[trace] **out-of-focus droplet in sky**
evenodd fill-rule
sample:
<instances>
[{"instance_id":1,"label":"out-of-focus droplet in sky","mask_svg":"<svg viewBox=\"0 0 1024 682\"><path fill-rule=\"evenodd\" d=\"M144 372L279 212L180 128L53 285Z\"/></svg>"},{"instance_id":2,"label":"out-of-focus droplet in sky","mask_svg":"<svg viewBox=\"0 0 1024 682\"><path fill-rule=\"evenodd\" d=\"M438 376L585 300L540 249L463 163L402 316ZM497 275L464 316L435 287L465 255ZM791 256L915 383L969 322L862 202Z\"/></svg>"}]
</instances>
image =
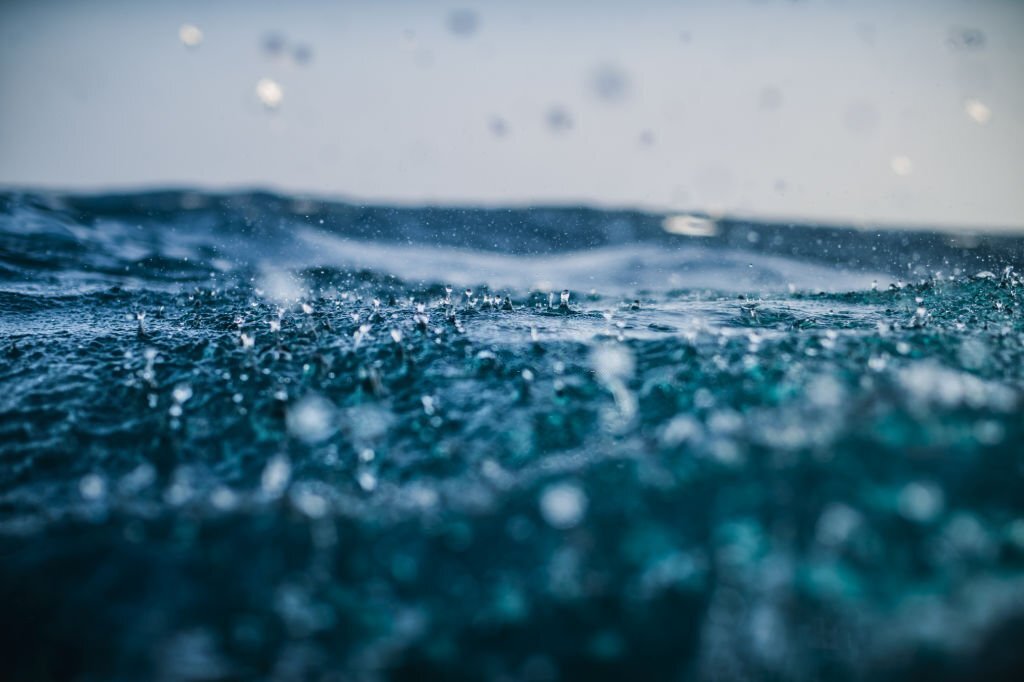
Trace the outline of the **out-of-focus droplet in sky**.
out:
<instances>
[{"instance_id":1,"label":"out-of-focus droplet in sky","mask_svg":"<svg viewBox=\"0 0 1024 682\"><path fill-rule=\"evenodd\" d=\"M869 22L862 22L857 25L856 30L858 36L863 43L870 46L874 45L876 41L876 28L874 24Z\"/></svg>"},{"instance_id":2,"label":"out-of-focus droplet in sky","mask_svg":"<svg viewBox=\"0 0 1024 682\"><path fill-rule=\"evenodd\" d=\"M274 32L265 34L262 40L261 45L262 50L265 55L272 58L278 58L283 55L286 43L285 38L282 33Z\"/></svg>"},{"instance_id":3,"label":"out-of-focus droplet in sky","mask_svg":"<svg viewBox=\"0 0 1024 682\"><path fill-rule=\"evenodd\" d=\"M776 110L781 107L783 100L783 96L781 90L775 87L766 87L761 89L758 95L758 105L761 110Z\"/></svg>"},{"instance_id":4,"label":"out-of-focus droplet in sky","mask_svg":"<svg viewBox=\"0 0 1024 682\"><path fill-rule=\"evenodd\" d=\"M850 103L847 107L844 113L843 118L844 125L849 131L860 134L870 133L877 127L879 116L877 111L873 104L863 100L859 100Z\"/></svg>"},{"instance_id":5,"label":"out-of-focus droplet in sky","mask_svg":"<svg viewBox=\"0 0 1024 682\"><path fill-rule=\"evenodd\" d=\"M188 48L194 48L199 46L203 40L203 33L198 27L192 24L183 24L179 29L178 35L181 43Z\"/></svg>"},{"instance_id":6,"label":"out-of-focus droplet in sky","mask_svg":"<svg viewBox=\"0 0 1024 682\"><path fill-rule=\"evenodd\" d=\"M508 133L508 124L501 116L492 116L488 123L489 129L494 136L499 137L505 137Z\"/></svg>"},{"instance_id":7,"label":"out-of-focus droplet in sky","mask_svg":"<svg viewBox=\"0 0 1024 682\"><path fill-rule=\"evenodd\" d=\"M992 114L991 109L984 103L977 99L970 98L964 102L964 108L967 115L974 121L980 125L985 125L990 121Z\"/></svg>"},{"instance_id":8,"label":"out-of-focus droplet in sky","mask_svg":"<svg viewBox=\"0 0 1024 682\"><path fill-rule=\"evenodd\" d=\"M892 172L899 176L907 176L913 171L913 164L911 159L904 155L898 155L891 158L890 165Z\"/></svg>"},{"instance_id":9,"label":"out-of-focus droplet in sky","mask_svg":"<svg viewBox=\"0 0 1024 682\"><path fill-rule=\"evenodd\" d=\"M589 87L592 93L600 99L609 102L616 102L626 99L629 93L630 78L622 69L612 65L605 64L598 67L592 72L589 82Z\"/></svg>"},{"instance_id":10,"label":"out-of-focus droplet in sky","mask_svg":"<svg viewBox=\"0 0 1024 682\"><path fill-rule=\"evenodd\" d=\"M275 81L269 78L263 78L257 82L255 91L258 98L266 107L272 109L276 108L280 105L283 98L283 91L280 85Z\"/></svg>"},{"instance_id":11,"label":"out-of-focus droplet in sky","mask_svg":"<svg viewBox=\"0 0 1024 682\"><path fill-rule=\"evenodd\" d=\"M311 46L307 44L298 44L293 47L291 53L293 62L301 66L309 64L313 58L313 50Z\"/></svg>"},{"instance_id":12,"label":"out-of-focus droplet in sky","mask_svg":"<svg viewBox=\"0 0 1024 682\"><path fill-rule=\"evenodd\" d=\"M545 116L545 120L549 130L555 133L563 133L569 131L573 126L573 119L567 110L560 106L556 105L549 108Z\"/></svg>"},{"instance_id":13,"label":"out-of-focus droplet in sky","mask_svg":"<svg viewBox=\"0 0 1024 682\"><path fill-rule=\"evenodd\" d=\"M469 37L476 33L479 28L480 21L477 12L471 9L463 8L453 10L448 14L447 21L447 25L450 31L455 35L462 37Z\"/></svg>"},{"instance_id":14,"label":"out-of-focus droplet in sky","mask_svg":"<svg viewBox=\"0 0 1024 682\"><path fill-rule=\"evenodd\" d=\"M644 130L639 133L638 139L638 143L642 146L646 147L653 146L655 142L655 135L653 131L649 130Z\"/></svg>"},{"instance_id":15,"label":"out-of-focus droplet in sky","mask_svg":"<svg viewBox=\"0 0 1024 682\"><path fill-rule=\"evenodd\" d=\"M960 27L951 27L948 34L947 42L951 48L959 50L980 50L984 48L986 43L986 39L985 35L981 30L974 28Z\"/></svg>"}]
</instances>

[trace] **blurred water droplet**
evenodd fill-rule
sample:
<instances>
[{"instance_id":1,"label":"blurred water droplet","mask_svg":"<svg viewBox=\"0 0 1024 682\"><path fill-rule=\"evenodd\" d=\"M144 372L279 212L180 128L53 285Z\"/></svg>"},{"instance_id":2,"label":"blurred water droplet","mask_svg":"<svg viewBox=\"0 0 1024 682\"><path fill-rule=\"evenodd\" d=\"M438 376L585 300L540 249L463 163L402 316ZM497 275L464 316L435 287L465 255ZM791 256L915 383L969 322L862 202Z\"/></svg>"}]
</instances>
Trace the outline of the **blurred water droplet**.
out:
<instances>
[{"instance_id":1,"label":"blurred water droplet","mask_svg":"<svg viewBox=\"0 0 1024 682\"><path fill-rule=\"evenodd\" d=\"M476 11L466 8L461 8L450 11L447 18L447 26L451 33L460 37L469 37L476 33L479 27L480 21L479 16Z\"/></svg>"},{"instance_id":2,"label":"blurred water droplet","mask_svg":"<svg viewBox=\"0 0 1024 682\"><path fill-rule=\"evenodd\" d=\"M592 73L588 83L590 91L598 98L607 102L617 102L628 98L630 81L628 74L617 66L605 64L598 67Z\"/></svg>"},{"instance_id":3,"label":"blurred water droplet","mask_svg":"<svg viewBox=\"0 0 1024 682\"><path fill-rule=\"evenodd\" d=\"M325 441L337 431L335 406L324 398L315 394L309 394L289 408L286 419L286 425L290 434L311 445Z\"/></svg>"},{"instance_id":4,"label":"blurred water droplet","mask_svg":"<svg viewBox=\"0 0 1024 682\"><path fill-rule=\"evenodd\" d=\"M301 512L311 518L321 518L325 516L328 510L328 503L326 499L320 495L308 489L298 489L291 496L292 504Z\"/></svg>"},{"instance_id":5,"label":"blurred water droplet","mask_svg":"<svg viewBox=\"0 0 1024 682\"><path fill-rule=\"evenodd\" d=\"M263 78L257 82L255 90L257 96L263 105L269 109L274 109L278 107L283 99L283 91L280 85L275 81L269 78Z\"/></svg>"},{"instance_id":6,"label":"blurred water droplet","mask_svg":"<svg viewBox=\"0 0 1024 682\"><path fill-rule=\"evenodd\" d=\"M913 482L905 486L901 491L898 502L900 514L909 520L921 523L925 523L935 519L941 512L944 505L944 496L942 490L932 483L922 482Z\"/></svg>"},{"instance_id":7,"label":"blurred water droplet","mask_svg":"<svg viewBox=\"0 0 1024 682\"><path fill-rule=\"evenodd\" d=\"M373 473L367 470L362 470L357 476L357 481L361 489L362 489L366 492L371 492L377 487L377 478Z\"/></svg>"},{"instance_id":8,"label":"blurred water droplet","mask_svg":"<svg viewBox=\"0 0 1024 682\"><path fill-rule=\"evenodd\" d=\"M508 126L506 122L502 117L494 116L489 120L488 127L492 134L497 137L505 137L508 133Z\"/></svg>"},{"instance_id":9,"label":"blurred water droplet","mask_svg":"<svg viewBox=\"0 0 1024 682\"><path fill-rule=\"evenodd\" d=\"M571 116L566 109L558 105L549 108L545 116L545 121L550 131L556 133L563 133L571 130L574 124Z\"/></svg>"},{"instance_id":10,"label":"blurred water droplet","mask_svg":"<svg viewBox=\"0 0 1024 682\"><path fill-rule=\"evenodd\" d=\"M891 171L899 176L909 176L913 170L913 162L909 157L902 155L891 157L890 164Z\"/></svg>"},{"instance_id":11,"label":"blurred water droplet","mask_svg":"<svg viewBox=\"0 0 1024 682\"><path fill-rule=\"evenodd\" d=\"M87 500L94 501L105 497L107 487L105 478L95 473L91 473L82 477L79 482L79 491L83 498Z\"/></svg>"},{"instance_id":12,"label":"blurred water droplet","mask_svg":"<svg viewBox=\"0 0 1024 682\"><path fill-rule=\"evenodd\" d=\"M191 386L187 384L179 384L173 389L172 394L174 401L180 404L185 402L193 396L193 391Z\"/></svg>"},{"instance_id":13,"label":"blurred water droplet","mask_svg":"<svg viewBox=\"0 0 1024 682\"><path fill-rule=\"evenodd\" d=\"M594 349L590 356L590 363L598 377L604 384L621 381L630 377L634 369L634 361L631 353L626 347L619 345L603 345Z\"/></svg>"},{"instance_id":14,"label":"blurred water droplet","mask_svg":"<svg viewBox=\"0 0 1024 682\"><path fill-rule=\"evenodd\" d=\"M843 122L846 129L852 132L860 134L864 134L872 132L878 126L879 116L877 110L873 104L867 101L859 100L850 103L845 109L843 117Z\"/></svg>"},{"instance_id":15,"label":"blurred water droplet","mask_svg":"<svg viewBox=\"0 0 1024 682\"><path fill-rule=\"evenodd\" d=\"M588 500L584 492L576 484L566 483L548 485L542 492L539 503L541 513L545 521L554 528L562 530L570 529L580 524L584 518L588 507Z\"/></svg>"},{"instance_id":16,"label":"blurred water droplet","mask_svg":"<svg viewBox=\"0 0 1024 682\"><path fill-rule=\"evenodd\" d=\"M313 51L312 47L306 44L300 44L295 46L294 46L291 53L292 59L297 65L302 66L308 65L313 60Z\"/></svg>"},{"instance_id":17,"label":"blurred water droplet","mask_svg":"<svg viewBox=\"0 0 1024 682\"><path fill-rule=\"evenodd\" d=\"M291 474L291 464L287 457L280 455L274 455L267 463L262 473L261 480L261 485L263 492L270 496L277 497L285 490L290 480Z\"/></svg>"},{"instance_id":18,"label":"blurred water droplet","mask_svg":"<svg viewBox=\"0 0 1024 682\"><path fill-rule=\"evenodd\" d=\"M964 108L967 115L974 121L980 125L985 125L990 121L992 113L990 108L985 104L979 100L975 99L967 99L964 103Z\"/></svg>"},{"instance_id":19,"label":"blurred water droplet","mask_svg":"<svg viewBox=\"0 0 1024 682\"><path fill-rule=\"evenodd\" d=\"M980 50L984 48L986 44L986 36L980 29L955 26L950 28L948 33L947 44L952 48L957 50L974 51Z\"/></svg>"},{"instance_id":20,"label":"blurred water droplet","mask_svg":"<svg viewBox=\"0 0 1024 682\"><path fill-rule=\"evenodd\" d=\"M203 33L198 27L192 24L183 24L179 29L178 35L181 42L185 47L192 48L198 47L203 42Z\"/></svg>"},{"instance_id":21,"label":"blurred water droplet","mask_svg":"<svg viewBox=\"0 0 1024 682\"><path fill-rule=\"evenodd\" d=\"M284 35L278 32L272 32L265 35L261 42L261 49L266 56L273 58L278 58L283 55L286 41Z\"/></svg>"},{"instance_id":22,"label":"blurred water droplet","mask_svg":"<svg viewBox=\"0 0 1024 682\"><path fill-rule=\"evenodd\" d=\"M758 94L758 104L759 108L766 111L779 109L782 105L783 101L783 96L781 90L775 87L765 87L760 90Z\"/></svg>"}]
</instances>

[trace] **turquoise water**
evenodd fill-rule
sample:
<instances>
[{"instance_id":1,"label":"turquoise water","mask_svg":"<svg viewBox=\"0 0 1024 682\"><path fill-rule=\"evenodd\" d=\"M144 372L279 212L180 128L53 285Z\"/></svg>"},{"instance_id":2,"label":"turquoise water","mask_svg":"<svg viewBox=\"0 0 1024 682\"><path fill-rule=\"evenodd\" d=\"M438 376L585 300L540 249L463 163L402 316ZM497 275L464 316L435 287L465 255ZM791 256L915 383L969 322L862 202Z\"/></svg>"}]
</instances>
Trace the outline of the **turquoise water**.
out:
<instances>
[{"instance_id":1,"label":"turquoise water","mask_svg":"<svg viewBox=\"0 0 1024 682\"><path fill-rule=\"evenodd\" d=\"M1024 631L1024 333L1020 241L720 222L706 238L668 233L660 216L579 209L476 210L367 208L266 195L216 196L171 192L124 196L2 195L0 205L0 628L11 679L674 679L1012 679L1022 663L1017 642Z\"/></svg>"}]
</instances>

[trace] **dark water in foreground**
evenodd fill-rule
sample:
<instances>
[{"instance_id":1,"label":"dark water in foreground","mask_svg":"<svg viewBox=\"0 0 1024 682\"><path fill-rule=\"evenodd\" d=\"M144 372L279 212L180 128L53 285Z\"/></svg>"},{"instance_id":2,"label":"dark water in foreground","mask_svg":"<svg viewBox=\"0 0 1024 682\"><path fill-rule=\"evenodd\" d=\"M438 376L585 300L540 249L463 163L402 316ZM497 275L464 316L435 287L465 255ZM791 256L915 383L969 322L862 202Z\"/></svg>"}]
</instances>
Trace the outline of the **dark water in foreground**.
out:
<instances>
[{"instance_id":1,"label":"dark water in foreground","mask_svg":"<svg viewBox=\"0 0 1024 682\"><path fill-rule=\"evenodd\" d=\"M938 236L720 222L701 238L667 233L658 217L577 209L505 211L367 209L271 196L166 193L118 197L0 196L0 643L4 679L168 680L559 679L1015 679L1024 664L1024 332L1020 240L951 240Z\"/></svg>"}]
</instances>

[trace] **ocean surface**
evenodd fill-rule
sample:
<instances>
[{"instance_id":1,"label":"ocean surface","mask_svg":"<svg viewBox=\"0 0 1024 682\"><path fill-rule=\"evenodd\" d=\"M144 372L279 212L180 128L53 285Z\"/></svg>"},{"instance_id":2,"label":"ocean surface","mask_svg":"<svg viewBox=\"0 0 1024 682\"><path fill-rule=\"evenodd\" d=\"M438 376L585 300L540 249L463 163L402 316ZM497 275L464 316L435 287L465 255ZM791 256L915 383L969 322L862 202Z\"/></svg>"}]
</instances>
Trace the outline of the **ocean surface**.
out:
<instances>
[{"instance_id":1,"label":"ocean surface","mask_svg":"<svg viewBox=\"0 0 1024 682\"><path fill-rule=\"evenodd\" d=\"M567 207L499 209L371 207L262 193L210 194L178 190L118 195L0 193L0 676L12 680L403 680L444 679L899 680L1020 679L1024 656L1024 238L778 224Z\"/></svg>"}]
</instances>

